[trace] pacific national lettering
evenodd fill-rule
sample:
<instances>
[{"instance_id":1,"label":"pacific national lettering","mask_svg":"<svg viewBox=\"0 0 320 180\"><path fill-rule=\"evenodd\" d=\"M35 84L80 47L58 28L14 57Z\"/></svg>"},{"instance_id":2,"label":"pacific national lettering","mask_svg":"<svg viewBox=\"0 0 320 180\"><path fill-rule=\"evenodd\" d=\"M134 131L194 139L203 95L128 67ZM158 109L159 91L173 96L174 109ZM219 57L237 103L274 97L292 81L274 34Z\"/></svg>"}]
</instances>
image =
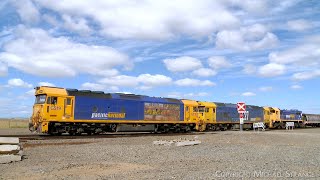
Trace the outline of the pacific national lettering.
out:
<instances>
[{"instance_id":1,"label":"pacific national lettering","mask_svg":"<svg viewBox=\"0 0 320 180\"><path fill-rule=\"evenodd\" d=\"M92 113L91 119L92 118L108 118L108 113Z\"/></svg>"},{"instance_id":2,"label":"pacific national lettering","mask_svg":"<svg viewBox=\"0 0 320 180\"><path fill-rule=\"evenodd\" d=\"M108 113L92 113L91 118L125 118L125 113L115 113L112 112Z\"/></svg>"}]
</instances>

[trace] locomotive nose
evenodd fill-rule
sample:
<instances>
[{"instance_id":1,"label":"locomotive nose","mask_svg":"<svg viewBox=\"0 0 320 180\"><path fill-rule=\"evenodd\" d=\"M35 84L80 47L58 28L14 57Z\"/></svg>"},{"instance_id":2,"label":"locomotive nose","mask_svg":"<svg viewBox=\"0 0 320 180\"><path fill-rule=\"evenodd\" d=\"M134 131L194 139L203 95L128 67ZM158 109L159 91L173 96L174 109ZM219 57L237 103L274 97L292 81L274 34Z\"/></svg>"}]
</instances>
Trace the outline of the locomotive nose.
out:
<instances>
[{"instance_id":1,"label":"locomotive nose","mask_svg":"<svg viewBox=\"0 0 320 180\"><path fill-rule=\"evenodd\" d=\"M37 131L38 128L40 123L41 123L42 119L42 111L43 105L34 105L33 109L33 113L30 119L29 120L29 130L33 132L36 131Z\"/></svg>"},{"instance_id":2,"label":"locomotive nose","mask_svg":"<svg viewBox=\"0 0 320 180\"><path fill-rule=\"evenodd\" d=\"M35 131L34 128L32 119L33 119L32 115L29 119L29 121L28 125L29 129L31 132Z\"/></svg>"}]
</instances>

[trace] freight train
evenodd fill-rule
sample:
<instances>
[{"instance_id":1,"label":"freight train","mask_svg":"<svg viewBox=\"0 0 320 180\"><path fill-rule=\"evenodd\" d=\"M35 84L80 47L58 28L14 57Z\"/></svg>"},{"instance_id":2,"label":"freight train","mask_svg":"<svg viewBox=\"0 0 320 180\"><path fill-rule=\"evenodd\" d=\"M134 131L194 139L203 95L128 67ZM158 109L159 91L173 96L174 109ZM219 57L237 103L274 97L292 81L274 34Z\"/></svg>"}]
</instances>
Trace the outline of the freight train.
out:
<instances>
[{"instance_id":1,"label":"freight train","mask_svg":"<svg viewBox=\"0 0 320 180\"><path fill-rule=\"evenodd\" d=\"M44 134L60 135L67 132L71 135L79 135L83 133L92 134L130 130L131 131L140 130L158 132L167 132L171 131L180 132L214 130L224 130L238 127L240 118L237 109L237 105L228 103L196 101L195 100L153 97L141 95L117 93L106 93L101 91L97 91L70 89L55 87L41 86L35 88L35 102L33 106L33 112L29 122L29 130ZM251 105L247 105L244 124L244 128L252 128L253 123L262 122L269 128L279 128L284 127L286 122L294 122L296 127L303 127L307 125L316 126L320 126L320 115L303 114L300 110L281 110L275 107L263 107Z\"/></svg>"}]
</instances>

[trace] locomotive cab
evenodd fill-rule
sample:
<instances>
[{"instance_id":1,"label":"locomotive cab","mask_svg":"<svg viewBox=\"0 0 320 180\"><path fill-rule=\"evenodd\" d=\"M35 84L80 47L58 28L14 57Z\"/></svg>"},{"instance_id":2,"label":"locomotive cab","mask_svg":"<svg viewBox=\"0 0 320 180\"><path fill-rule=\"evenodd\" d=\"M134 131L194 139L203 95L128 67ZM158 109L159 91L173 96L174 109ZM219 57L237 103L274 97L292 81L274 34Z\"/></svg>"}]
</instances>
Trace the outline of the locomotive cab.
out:
<instances>
[{"instance_id":1,"label":"locomotive cab","mask_svg":"<svg viewBox=\"0 0 320 180\"><path fill-rule=\"evenodd\" d=\"M74 101L73 97L67 96L67 92L63 88L59 88L42 86L35 88L35 102L33 106L33 111L32 115L30 119L29 126L30 131L35 131L41 133L49 133L49 122L58 122L62 120L72 120L73 116L73 101Z\"/></svg>"},{"instance_id":2,"label":"locomotive cab","mask_svg":"<svg viewBox=\"0 0 320 180\"><path fill-rule=\"evenodd\" d=\"M198 115L198 103L196 101L190 100L182 100L182 101L184 105L184 109L185 115L184 113L185 121L188 122L197 122L199 118Z\"/></svg>"},{"instance_id":3,"label":"locomotive cab","mask_svg":"<svg viewBox=\"0 0 320 180\"><path fill-rule=\"evenodd\" d=\"M205 122L206 123L215 123L216 121L216 105L214 103L208 102L202 102L198 101L199 118L199 119L203 119Z\"/></svg>"},{"instance_id":4,"label":"locomotive cab","mask_svg":"<svg viewBox=\"0 0 320 180\"><path fill-rule=\"evenodd\" d=\"M268 126L268 127L272 128L276 127L280 125L279 122L280 124L280 109L273 107L264 107L264 120L266 121L264 121Z\"/></svg>"},{"instance_id":5,"label":"locomotive cab","mask_svg":"<svg viewBox=\"0 0 320 180\"><path fill-rule=\"evenodd\" d=\"M280 121L280 109L273 107L271 107L270 110L270 120L275 122L276 121Z\"/></svg>"},{"instance_id":6,"label":"locomotive cab","mask_svg":"<svg viewBox=\"0 0 320 180\"><path fill-rule=\"evenodd\" d=\"M203 126L206 128L202 130L208 129L213 130L211 129L215 129L214 124L215 122L216 124L216 105L214 103L210 102L208 102L198 101L198 108L199 112L198 114L199 120L202 120L203 122Z\"/></svg>"}]
</instances>

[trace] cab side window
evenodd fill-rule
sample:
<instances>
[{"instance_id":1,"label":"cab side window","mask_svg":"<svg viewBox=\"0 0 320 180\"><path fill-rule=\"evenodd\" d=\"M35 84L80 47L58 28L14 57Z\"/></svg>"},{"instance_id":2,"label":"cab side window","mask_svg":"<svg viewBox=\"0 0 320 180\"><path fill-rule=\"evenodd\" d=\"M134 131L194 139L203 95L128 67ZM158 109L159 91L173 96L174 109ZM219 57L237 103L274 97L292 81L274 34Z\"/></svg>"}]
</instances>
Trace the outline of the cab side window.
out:
<instances>
[{"instance_id":1,"label":"cab side window","mask_svg":"<svg viewBox=\"0 0 320 180\"><path fill-rule=\"evenodd\" d=\"M71 98L67 98L66 103L66 105L71 105Z\"/></svg>"},{"instance_id":2,"label":"cab side window","mask_svg":"<svg viewBox=\"0 0 320 180\"><path fill-rule=\"evenodd\" d=\"M51 104L51 97L48 97L47 100L47 104Z\"/></svg>"},{"instance_id":3,"label":"cab side window","mask_svg":"<svg viewBox=\"0 0 320 180\"><path fill-rule=\"evenodd\" d=\"M57 102L58 98L56 97L49 97L48 100L48 102L50 98L50 102L47 104L57 104Z\"/></svg>"}]
</instances>

